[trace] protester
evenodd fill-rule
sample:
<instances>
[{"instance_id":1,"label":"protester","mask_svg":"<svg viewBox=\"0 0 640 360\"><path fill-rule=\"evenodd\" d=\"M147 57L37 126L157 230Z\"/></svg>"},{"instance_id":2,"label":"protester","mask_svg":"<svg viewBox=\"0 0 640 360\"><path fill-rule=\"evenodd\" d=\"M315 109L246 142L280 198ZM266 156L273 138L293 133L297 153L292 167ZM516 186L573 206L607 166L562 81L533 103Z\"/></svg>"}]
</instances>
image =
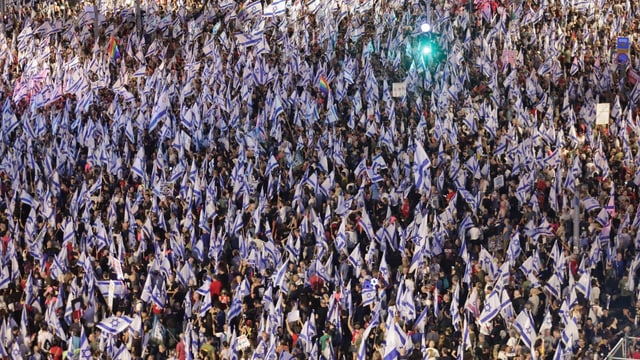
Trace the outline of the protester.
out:
<instances>
[{"instance_id":1,"label":"protester","mask_svg":"<svg viewBox=\"0 0 640 360\"><path fill-rule=\"evenodd\" d=\"M7 5L0 38L2 113L1 170L0 358L107 359L406 359L548 359L605 357L620 338L637 336L640 215L638 151L640 87L638 44L633 42L640 10L636 1L563 2L321 1L142 3L143 17L138 25L133 4L115 1L97 9L87 4L41 2L27 6Z\"/></svg>"}]
</instances>

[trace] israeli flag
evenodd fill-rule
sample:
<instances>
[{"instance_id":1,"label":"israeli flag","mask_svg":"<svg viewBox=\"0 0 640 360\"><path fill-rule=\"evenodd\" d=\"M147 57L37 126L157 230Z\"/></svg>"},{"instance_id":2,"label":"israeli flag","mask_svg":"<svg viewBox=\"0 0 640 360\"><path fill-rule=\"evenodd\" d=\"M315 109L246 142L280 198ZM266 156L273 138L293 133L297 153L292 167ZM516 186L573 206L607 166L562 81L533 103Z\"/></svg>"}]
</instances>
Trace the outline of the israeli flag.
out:
<instances>
[{"instance_id":1,"label":"israeli flag","mask_svg":"<svg viewBox=\"0 0 640 360\"><path fill-rule=\"evenodd\" d=\"M286 12L286 0L277 0L268 5L264 8L264 13L262 14L266 17L271 17L275 16L284 15Z\"/></svg>"},{"instance_id":2,"label":"israeli flag","mask_svg":"<svg viewBox=\"0 0 640 360\"><path fill-rule=\"evenodd\" d=\"M111 316L111 317L104 319L96 325L99 329L111 335L116 335L122 332L128 328L131 323L132 323L133 319L127 316Z\"/></svg>"},{"instance_id":3,"label":"israeli flag","mask_svg":"<svg viewBox=\"0 0 640 360\"><path fill-rule=\"evenodd\" d=\"M236 36L236 44L240 47L245 48L257 45L261 40L262 36L256 36L248 35L240 33L238 33L234 36Z\"/></svg>"}]
</instances>

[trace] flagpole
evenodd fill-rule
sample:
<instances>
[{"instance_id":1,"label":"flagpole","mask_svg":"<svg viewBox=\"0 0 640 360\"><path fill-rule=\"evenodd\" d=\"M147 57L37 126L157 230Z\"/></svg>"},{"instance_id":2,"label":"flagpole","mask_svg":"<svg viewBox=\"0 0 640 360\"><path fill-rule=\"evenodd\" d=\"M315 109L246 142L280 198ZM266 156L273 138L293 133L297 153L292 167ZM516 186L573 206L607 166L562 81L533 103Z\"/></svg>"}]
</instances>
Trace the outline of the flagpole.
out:
<instances>
[{"instance_id":1,"label":"flagpole","mask_svg":"<svg viewBox=\"0 0 640 360\"><path fill-rule=\"evenodd\" d=\"M579 202L578 194L574 194L573 205L573 250L573 254L577 253L577 251L579 244L580 217L579 208L580 207Z\"/></svg>"}]
</instances>

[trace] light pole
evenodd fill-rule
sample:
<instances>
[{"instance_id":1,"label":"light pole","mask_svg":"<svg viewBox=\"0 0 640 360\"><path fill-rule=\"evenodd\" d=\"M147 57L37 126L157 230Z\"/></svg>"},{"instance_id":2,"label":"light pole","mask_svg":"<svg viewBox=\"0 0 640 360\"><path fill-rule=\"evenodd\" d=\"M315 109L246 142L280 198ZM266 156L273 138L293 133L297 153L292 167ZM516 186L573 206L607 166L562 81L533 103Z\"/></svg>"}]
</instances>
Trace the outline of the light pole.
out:
<instances>
[{"instance_id":1,"label":"light pole","mask_svg":"<svg viewBox=\"0 0 640 360\"><path fill-rule=\"evenodd\" d=\"M99 15L98 0L93 0L94 14L94 33L95 41L98 42L99 40Z\"/></svg>"},{"instance_id":2,"label":"light pole","mask_svg":"<svg viewBox=\"0 0 640 360\"><path fill-rule=\"evenodd\" d=\"M0 32L1 30L3 36L5 36L5 30L6 10L6 0L0 0L0 10L1 12L0 17L1 15L0 22Z\"/></svg>"},{"instance_id":3,"label":"light pole","mask_svg":"<svg viewBox=\"0 0 640 360\"><path fill-rule=\"evenodd\" d=\"M573 199L573 225L573 249L574 253L577 253L576 249L579 249L580 235L580 200L576 192ZM598 241L600 240L595 240Z\"/></svg>"},{"instance_id":4,"label":"light pole","mask_svg":"<svg viewBox=\"0 0 640 360\"><path fill-rule=\"evenodd\" d=\"M431 65L436 64L441 60L442 52L438 39L439 34L433 32L433 28L429 22L426 21L419 25L420 33L416 36L417 46L417 50L415 55L420 57L425 67L430 67Z\"/></svg>"},{"instance_id":5,"label":"light pole","mask_svg":"<svg viewBox=\"0 0 640 360\"><path fill-rule=\"evenodd\" d=\"M141 11L140 0L135 0L136 24L136 26L138 31L138 35L141 39L143 35L142 20L142 16Z\"/></svg>"}]
</instances>

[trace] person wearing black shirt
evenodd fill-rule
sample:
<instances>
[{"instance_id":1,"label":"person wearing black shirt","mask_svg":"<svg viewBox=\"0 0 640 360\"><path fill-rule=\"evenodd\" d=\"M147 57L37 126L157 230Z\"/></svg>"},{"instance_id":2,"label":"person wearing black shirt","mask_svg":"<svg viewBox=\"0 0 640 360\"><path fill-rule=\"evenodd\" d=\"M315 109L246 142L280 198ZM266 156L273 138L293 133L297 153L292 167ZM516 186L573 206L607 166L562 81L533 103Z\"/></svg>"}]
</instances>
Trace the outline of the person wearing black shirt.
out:
<instances>
[{"instance_id":1,"label":"person wearing black shirt","mask_svg":"<svg viewBox=\"0 0 640 360\"><path fill-rule=\"evenodd\" d=\"M256 298L254 299L253 300L253 306L247 311L246 318L251 321L255 323L257 319L259 319L262 315L263 310L261 300L257 298Z\"/></svg>"},{"instance_id":2,"label":"person wearing black shirt","mask_svg":"<svg viewBox=\"0 0 640 360\"><path fill-rule=\"evenodd\" d=\"M485 335L483 334L479 334L478 341L475 350L475 355L478 360L489 360L491 356L491 347L487 340Z\"/></svg>"},{"instance_id":3,"label":"person wearing black shirt","mask_svg":"<svg viewBox=\"0 0 640 360\"><path fill-rule=\"evenodd\" d=\"M580 359L585 356L586 352L588 348L584 339L585 338L579 338L578 341L576 348L574 348L574 354L576 359Z\"/></svg>"},{"instance_id":4,"label":"person wearing black shirt","mask_svg":"<svg viewBox=\"0 0 640 360\"><path fill-rule=\"evenodd\" d=\"M154 360L166 360L168 359L168 355L166 347L162 344L160 344L154 354Z\"/></svg>"},{"instance_id":5,"label":"person wearing black shirt","mask_svg":"<svg viewBox=\"0 0 640 360\"><path fill-rule=\"evenodd\" d=\"M519 289L515 289L513 293L512 305L515 314L519 314L521 312L525 305L526 301L523 297Z\"/></svg>"},{"instance_id":6,"label":"person wearing black shirt","mask_svg":"<svg viewBox=\"0 0 640 360\"><path fill-rule=\"evenodd\" d=\"M441 357L438 359L443 360L454 360L455 358L452 354L448 348L442 348L441 351Z\"/></svg>"},{"instance_id":7,"label":"person wearing black shirt","mask_svg":"<svg viewBox=\"0 0 640 360\"><path fill-rule=\"evenodd\" d=\"M213 309L213 313L215 317L215 333L222 333L224 330L224 326L226 319L226 313L220 309L218 305L214 303Z\"/></svg>"},{"instance_id":8,"label":"person wearing black shirt","mask_svg":"<svg viewBox=\"0 0 640 360\"><path fill-rule=\"evenodd\" d=\"M316 324L325 324L326 326L326 321L328 312L328 308L327 299L323 297L319 299L319 304L318 306L314 306L316 314Z\"/></svg>"},{"instance_id":9,"label":"person wearing black shirt","mask_svg":"<svg viewBox=\"0 0 640 360\"><path fill-rule=\"evenodd\" d=\"M593 343L596 334L595 329L595 327L591 318L587 317L585 323L584 329L585 337L589 343Z\"/></svg>"}]
</instances>

